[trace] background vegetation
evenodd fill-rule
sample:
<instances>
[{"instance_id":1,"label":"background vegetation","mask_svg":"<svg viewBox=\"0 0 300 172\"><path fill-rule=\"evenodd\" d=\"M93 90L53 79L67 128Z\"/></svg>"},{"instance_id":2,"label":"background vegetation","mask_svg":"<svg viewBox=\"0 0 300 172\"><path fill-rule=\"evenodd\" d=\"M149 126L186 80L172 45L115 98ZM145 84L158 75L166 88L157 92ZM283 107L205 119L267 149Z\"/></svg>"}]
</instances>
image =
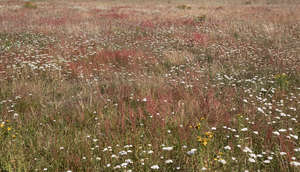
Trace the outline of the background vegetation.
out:
<instances>
[{"instance_id":1,"label":"background vegetation","mask_svg":"<svg viewBox=\"0 0 300 172\"><path fill-rule=\"evenodd\" d=\"M292 0L256 1L219 0L213 1L126 1L0 1L0 171L202 171L300 171L299 119L300 89L300 43L299 4Z\"/></svg>"}]
</instances>

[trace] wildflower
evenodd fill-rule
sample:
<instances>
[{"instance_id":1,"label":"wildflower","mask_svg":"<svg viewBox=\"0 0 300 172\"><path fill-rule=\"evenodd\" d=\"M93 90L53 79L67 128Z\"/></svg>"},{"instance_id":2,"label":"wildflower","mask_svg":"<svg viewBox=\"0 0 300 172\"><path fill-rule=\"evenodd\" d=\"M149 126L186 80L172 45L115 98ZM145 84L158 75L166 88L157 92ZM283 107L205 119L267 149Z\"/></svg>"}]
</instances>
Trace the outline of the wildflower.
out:
<instances>
[{"instance_id":1,"label":"wildflower","mask_svg":"<svg viewBox=\"0 0 300 172\"><path fill-rule=\"evenodd\" d=\"M118 169L122 167L119 165L118 165L114 167L114 169Z\"/></svg>"},{"instance_id":2,"label":"wildflower","mask_svg":"<svg viewBox=\"0 0 300 172\"><path fill-rule=\"evenodd\" d=\"M203 138L200 136L197 137L199 142L201 142L205 147L208 143L208 139L207 138Z\"/></svg>"},{"instance_id":3,"label":"wildflower","mask_svg":"<svg viewBox=\"0 0 300 172\"><path fill-rule=\"evenodd\" d=\"M149 149L148 154L151 154L155 152L151 150L150 150Z\"/></svg>"},{"instance_id":4,"label":"wildflower","mask_svg":"<svg viewBox=\"0 0 300 172\"><path fill-rule=\"evenodd\" d=\"M231 129L232 132L236 132L236 129Z\"/></svg>"},{"instance_id":5,"label":"wildflower","mask_svg":"<svg viewBox=\"0 0 300 172\"><path fill-rule=\"evenodd\" d=\"M126 159L125 162L127 163L131 163L132 165L133 161L130 159Z\"/></svg>"},{"instance_id":6,"label":"wildflower","mask_svg":"<svg viewBox=\"0 0 300 172\"><path fill-rule=\"evenodd\" d=\"M280 134L280 133L276 131L271 133L274 133L272 134L279 136Z\"/></svg>"},{"instance_id":7,"label":"wildflower","mask_svg":"<svg viewBox=\"0 0 300 172\"><path fill-rule=\"evenodd\" d=\"M242 128L241 131L248 131L248 128Z\"/></svg>"},{"instance_id":8,"label":"wildflower","mask_svg":"<svg viewBox=\"0 0 300 172\"><path fill-rule=\"evenodd\" d=\"M288 130L284 129L280 129L277 131L282 132L286 132Z\"/></svg>"},{"instance_id":9,"label":"wildflower","mask_svg":"<svg viewBox=\"0 0 300 172\"><path fill-rule=\"evenodd\" d=\"M120 150L119 155L127 155L127 152L125 151L121 151Z\"/></svg>"},{"instance_id":10,"label":"wildflower","mask_svg":"<svg viewBox=\"0 0 300 172\"><path fill-rule=\"evenodd\" d=\"M207 141L203 141L203 145L206 146L208 144Z\"/></svg>"},{"instance_id":11,"label":"wildflower","mask_svg":"<svg viewBox=\"0 0 300 172\"><path fill-rule=\"evenodd\" d=\"M264 160L263 162L267 164L271 163L270 162L270 160Z\"/></svg>"},{"instance_id":12,"label":"wildflower","mask_svg":"<svg viewBox=\"0 0 300 172\"><path fill-rule=\"evenodd\" d=\"M261 88L262 93L263 92L267 92L268 91L264 88Z\"/></svg>"},{"instance_id":13,"label":"wildflower","mask_svg":"<svg viewBox=\"0 0 300 172\"><path fill-rule=\"evenodd\" d=\"M204 167L201 168L202 171L206 171L208 169Z\"/></svg>"},{"instance_id":14,"label":"wildflower","mask_svg":"<svg viewBox=\"0 0 300 172\"><path fill-rule=\"evenodd\" d=\"M257 110L262 113L265 113L262 108L258 107Z\"/></svg>"},{"instance_id":15,"label":"wildflower","mask_svg":"<svg viewBox=\"0 0 300 172\"><path fill-rule=\"evenodd\" d=\"M189 155L191 155L196 154L194 153L198 150L196 149L192 149L186 153Z\"/></svg>"},{"instance_id":16,"label":"wildflower","mask_svg":"<svg viewBox=\"0 0 300 172\"><path fill-rule=\"evenodd\" d=\"M226 162L224 159L220 159L217 161L223 164L223 165L227 163Z\"/></svg>"},{"instance_id":17,"label":"wildflower","mask_svg":"<svg viewBox=\"0 0 300 172\"><path fill-rule=\"evenodd\" d=\"M123 168L126 168L128 164L128 163L125 162L121 164L122 169Z\"/></svg>"},{"instance_id":18,"label":"wildflower","mask_svg":"<svg viewBox=\"0 0 300 172\"><path fill-rule=\"evenodd\" d=\"M255 159L251 158L249 158L248 161L254 163L256 162Z\"/></svg>"},{"instance_id":19,"label":"wildflower","mask_svg":"<svg viewBox=\"0 0 300 172\"><path fill-rule=\"evenodd\" d=\"M250 148L246 147L243 149L243 152L248 153L248 152L251 153L252 151Z\"/></svg>"},{"instance_id":20,"label":"wildflower","mask_svg":"<svg viewBox=\"0 0 300 172\"><path fill-rule=\"evenodd\" d=\"M280 116L284 117L288 116L284 113L282 112L281 111Z\"/></svg>"},{"instance_id":21,"label":"wildflower","mask_svg":"<svg viewBox=\"0 0 300 172\"><path fill-rule=\"evenodd\" d=\"M156 170L160 169L159 168L159 166L157 165L153 165L152 164L151 169Z\"/></svg>"},{"instance_id":22,"label":"wildflower","mask_svg":"<svg viewBox=\"0 0 300 172\"><path fill-rule=\"evenodd\" d=\"M196 123L198 124L194 127L197 129L200 129L201 128L201 124L200 123Z\"/></svg>"},{"instance_id":23,"label":"wildflower","mask_svg":"<svg viewBox=\"0 0 300 172\"><path fill-rule=\"evenodd\" d=\"M300 167L300 162L295 161L291 161L290 164L290 165L298 167L299 165Z\"/></svg>"},{"instance_id":24,"label":"wildflower","mask_svg":"<svg viewBox=\"0 0 300 172\"><path fill-rule=\"evenodd\" d=\"M223 148L226 150L231 150L231 147L228 145Z\"/></svg>"},{"instance_id":25,"label":"wildflower","mask_svg":"<svg viewBox=\"0 0 300 172\"><path fill-rule=\"evenodd\" d=\"M111 158L118 158L118 155L117 157L114 153L112 156L111 154Z\"/></svg>"},{"instance_id":26,"label":"wildflower","mask_svg":"<svg viewBox=\"0 0 300 172\"><path fill-rule=\"evenodd\" d=\"M0 125L0 128L2 128L6 125L5 124L3 121Z\"/></svg>"},{"instance_id":27,"label":"wildflower","mask_svg":"<svg viewBox=\"0 0 300 172\"><path fill-rule=\"evenodd\" d=\"M163 147L162 150L169 151L173 150L173 147Z\"/></svg>"},{"instance_id":28,"label":"wildflower","mask_svg":"<svg viewBox=\"0 0 300 172\"><path fill-rule=\"evenodd\" d=\"M281 154L282 156L288 154L285 152L280 152L280 156Z\"/></svg>"},{"instance_id":29,"label":"wildflower","mask_svg":"<svg viewBox=\"0 0 300 172\"><path fill-rule=\"evenodd\" d=\"M129 148L133 147L133 145L125 145L124 148Z\"/></svg>"},{"instance_id":30,"label":"wildflower","mask_svg":"<svg viewBox=\"0 0 300 172\"><path fill-rule=\"evenodd\" d=\"M197 140L200 142L202 142L202 137L201 136L197 136Z\"/></svg>"},{"instance_id":31,"label":"wildflower","mask_svg":"<svg viewBox=\"0 0 300 172\"><path fill-rule=\"evenodd\" d=\"M165 163L168 164L173 163L173 160L169 159L170 160L166 160Z\"/></svg>"},{"instance_id":32,"label":"wildflower","mask_svg":"<svg viewBox=\"0 0 300 172\"><path fill-rule=\"evenodd\" d=\"M6 129L9 131L12 129L9 127Z\"/></svg>"},{"instance_id":33,"label":"wildflower","mask_svg":"<svg viewBox=\"0 0 300 172\"><path fill-rule=\"evenodd\" d=\"M298 136L296 135L290 134L290 138L291 137L295 139L298 140Z\"/></svg>"},{"instance_id":34,"label":"wildflower","mask_svg":"<svg viewBox=\"0 0 300 172\"><path fill-rule=\"evenodd\" d=\"M213 137L213 133L211 132L205 132L205 134L208 138L212 138Z\"/></svg>"}]
</instances>

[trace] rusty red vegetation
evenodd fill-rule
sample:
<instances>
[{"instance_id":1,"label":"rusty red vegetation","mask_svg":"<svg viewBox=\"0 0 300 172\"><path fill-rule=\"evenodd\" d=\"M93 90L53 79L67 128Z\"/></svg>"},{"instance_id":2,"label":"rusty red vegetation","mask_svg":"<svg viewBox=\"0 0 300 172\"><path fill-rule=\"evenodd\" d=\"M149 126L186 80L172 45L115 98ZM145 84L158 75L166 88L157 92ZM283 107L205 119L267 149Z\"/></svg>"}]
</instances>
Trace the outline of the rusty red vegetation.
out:
<instances>
[{"instance_id":1,"label":"rusty red vegetation","mask_svg":"<svg viewBox=\"0 0 300 172\"><path fill-rule=\"evenodd\" d=\"M138 59L135 57L143 57L145 56L142 51L139 51L131 49L116 50L116 51L106 49L98 52L94 55L89 56L88 59L81 59L67 64L68 68L72 71L73 74L77 75L81 73L85 74L89 74L96 70L105 68L109 67L110 64L115 64L117 68L118 67L127 67L131 66L130 70L135 70L139 67L136 64ZM83 47L82 50L75 53L83 53L86 51Z\"/></svg>"}]
</instances>

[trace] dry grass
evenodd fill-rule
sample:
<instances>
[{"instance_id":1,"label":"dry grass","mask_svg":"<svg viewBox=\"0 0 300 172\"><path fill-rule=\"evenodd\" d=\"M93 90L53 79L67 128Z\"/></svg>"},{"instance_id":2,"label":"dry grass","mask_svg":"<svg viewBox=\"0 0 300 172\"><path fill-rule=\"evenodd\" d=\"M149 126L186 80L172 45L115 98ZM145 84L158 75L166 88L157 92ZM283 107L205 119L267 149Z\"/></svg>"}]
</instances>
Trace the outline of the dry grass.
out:
<instances>
[{"instance_id":1,"label":"dry grass","mask_svg":"<svg viewBox=\"0 0 300 172\"><path fill-rule=\"evenodd\" d=\"M300 161L299 127L300 65L300 23L299 4L294 0L256 1L225 0L207 1L141 1L137 0L115 1L49 1L26 2L18 1L0 1L0 156L0 171L178 171L259 171L299 171Z\"/></svg>"}]
</instances>

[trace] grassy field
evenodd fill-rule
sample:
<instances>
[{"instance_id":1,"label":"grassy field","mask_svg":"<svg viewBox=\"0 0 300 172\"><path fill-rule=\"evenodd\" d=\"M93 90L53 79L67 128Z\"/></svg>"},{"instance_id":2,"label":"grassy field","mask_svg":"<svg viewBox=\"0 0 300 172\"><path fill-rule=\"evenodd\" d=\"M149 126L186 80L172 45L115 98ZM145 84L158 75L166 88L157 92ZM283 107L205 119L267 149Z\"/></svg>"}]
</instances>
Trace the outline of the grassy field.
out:
<instances>
[{"instance_id":1,"label":"grassy field","mask_svg":"<svg viewBox=\"0 0 300 172\"><path fill-rule=\"evenodd\" d=\"M18 172L31 171L125 171L129 172L154 171L188 171L300 171L300 124L300 10L300 5L297 0L168 0L140 1L142 0L56 1L49 0L36 1L0 0L0 171Z\"/></svg>"}]
</instances>

